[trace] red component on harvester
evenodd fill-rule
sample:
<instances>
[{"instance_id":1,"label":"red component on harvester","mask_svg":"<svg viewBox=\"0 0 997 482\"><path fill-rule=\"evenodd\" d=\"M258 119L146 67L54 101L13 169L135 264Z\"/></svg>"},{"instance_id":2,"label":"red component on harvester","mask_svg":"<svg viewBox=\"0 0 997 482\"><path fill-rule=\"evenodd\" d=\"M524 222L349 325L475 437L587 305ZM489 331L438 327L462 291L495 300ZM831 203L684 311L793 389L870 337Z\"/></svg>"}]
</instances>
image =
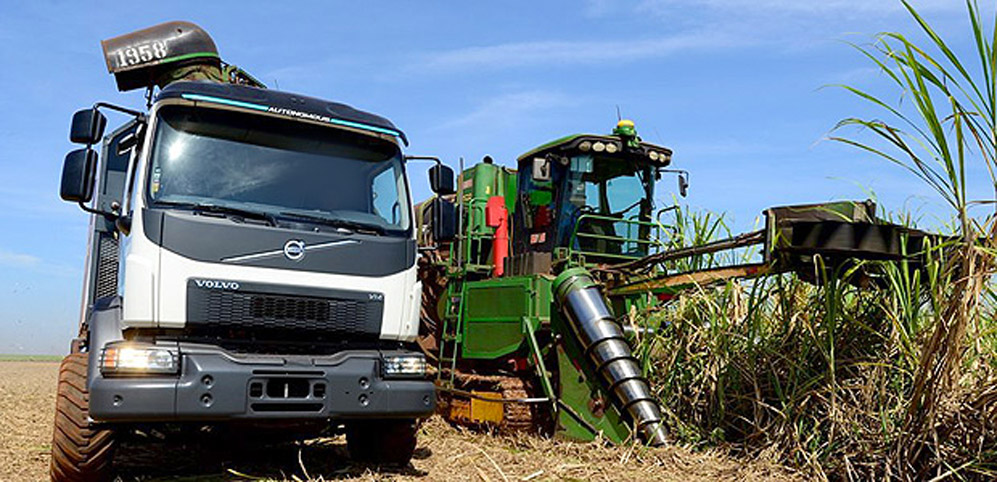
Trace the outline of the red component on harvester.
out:
<instances>
[{"instance_id":1,"label":"red component on harvester","mask_svg":"<svg viewBox=\"0 0 997 482\"><path fill-rule=\"evenodd\" d=\"M494 276L498 277L503 275L504 271L504 263L505 259L508 255L509 246L508 229L508 211L505 205L505 199L501 196L493 196L487 201L485 212L486 224L490 227L496 228L493 247Z\"/></svg>"},{"instance_id":2,"label":"red component on harvester","mask_svg":"<svg viewBox=\"0 0 997 482\"><path fill-rule=\"evenodd\" d=\"M537 206L535 210L533 224L536 229L545 228L550 225L551 221L551 216L550 209L544 205L540 205L542 206Z\"/></svg>"},{"instance_id":3,"label":"red component on harvester","mask_svg":"<svg viewBox=\"0 0 997 482\"><path fill-rule=\"evenodd\" d=\"M529 364L527 359L523 357L516 357L508 360L508 362L511 371L518 372L524 371L530 368Z\"/></svg>"}]
</instances>

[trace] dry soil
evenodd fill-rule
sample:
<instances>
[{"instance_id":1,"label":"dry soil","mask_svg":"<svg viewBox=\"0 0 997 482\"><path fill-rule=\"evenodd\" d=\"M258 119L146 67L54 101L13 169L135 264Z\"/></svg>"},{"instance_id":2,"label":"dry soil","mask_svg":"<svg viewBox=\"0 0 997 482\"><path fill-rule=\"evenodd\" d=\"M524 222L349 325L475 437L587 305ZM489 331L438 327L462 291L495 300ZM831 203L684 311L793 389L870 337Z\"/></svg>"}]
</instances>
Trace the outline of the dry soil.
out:
<instances>
[{"instance_id":1,"label":"dry soil","mask_svg":"<svg viewBox=\"0 0 997 482\"><path fill-rule=\"evenodd\" d=\"M407 468L389 469L351 463L346 457L345 441L341 437L310 440L303 443L285 443L265 447L236 449L229 443L203 443L150 439L146 445L130 444L123 446L115 460L123 481L173 480L194 481L219 480L407 480L416 481L461 480L502 481L581 480L646 481L659 480L687 482L722 480L764 480L781 481L800 480L799 476L773 463L762 460L743 460L717 453L694 452L682 447L654 449L562 442L531 437L499 437L455 428L434 417L422 427L415 459ZM0 481L46 480L48 475L51 429L58 363L48 362L2 361L0 365Z\"/></svg>"}]
</instances>

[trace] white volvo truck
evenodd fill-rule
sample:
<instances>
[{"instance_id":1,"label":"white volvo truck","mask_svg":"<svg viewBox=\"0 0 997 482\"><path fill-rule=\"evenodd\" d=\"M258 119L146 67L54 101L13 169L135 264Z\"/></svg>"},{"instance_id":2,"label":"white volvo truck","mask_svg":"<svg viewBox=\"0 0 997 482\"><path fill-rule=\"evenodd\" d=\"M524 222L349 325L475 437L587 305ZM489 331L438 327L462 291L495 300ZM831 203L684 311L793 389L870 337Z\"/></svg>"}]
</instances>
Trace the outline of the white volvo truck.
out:
<instances>
[{"instance_id":1,"label":"white volvo truck","mask_svg":"<svg viewBox=\"0 0 997 482\"><path fill-rule=\"evenodd\" d=\"M264 88L246 73L221 62L211 38L193 23L171 22L102 42L106 61L121 90L148 88L149 107L146 113L102 103L74 114L70 140L85 146L66 156L60 194L92 215L79 335L61 367L52 454L53 481L103 480L112 477L115 442L136 429L152 426L181 430L217 426L253 430L271 428L303 437L344 430L352 457L380 462L407 463L415 447L416 423L435 410L434 385L425 377L426 363L415 344L422 287L417 279L415 225L402 149L406 136L387 119L340 104ZM453 171L438 162L429 172L432 188L440 195L453 194ZM440 200L438 229L437 240L453 236L452 206ZM107 111L128 117L124 125L104 136Z\"/></svg>"}]
</instances>

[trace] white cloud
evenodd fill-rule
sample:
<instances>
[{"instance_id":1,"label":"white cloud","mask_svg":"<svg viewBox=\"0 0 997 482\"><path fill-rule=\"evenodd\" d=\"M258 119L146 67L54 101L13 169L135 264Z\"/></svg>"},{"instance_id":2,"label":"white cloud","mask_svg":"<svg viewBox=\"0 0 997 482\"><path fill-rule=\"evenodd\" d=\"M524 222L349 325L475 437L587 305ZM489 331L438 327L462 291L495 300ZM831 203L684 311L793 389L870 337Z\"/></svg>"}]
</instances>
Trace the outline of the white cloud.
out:
<instances>
[{"instance_id":1,"label":"white cloud","mask_svg":"<svg viewBox=\"0 0 997 482\"><path fill-rule=\"evenodd\" d=\"M602 16L617 15L629 15L653 19L671 28L688 29L706 26L732 35L773 52L804 52L828 46L842 39L861 41L871 40L875 33L887 30L901 30L915 28L913 22L900 0L644 0L628 9L612 11L599 8L600 2L593 3L588 12L602 12ZM965 4L959 0L912 0L913 6L937 28L954 19L963 20L965 16Z\"/></svg>"},{"instance_id":2,"label":"white cloud","mask_svg":"<svg viewBox=\"0 0 997 482\"><path fill-rule=\"evenodd\" d=\"M452 71L457 70L492 69L541 65L596 64L611 62L633 61L667 56L693 49L704 49L728 47L743 44L744 40L719 31L700 31L650 39L594 41L539 41L510 43L487 46L461 48L427 55L413 68L420 70Z\"/></svg>"},{"instance_id":3,"label":"white cloud","mask_svg":"<svg viewBox=\"0 0 997 482\"><path fill-rule=\"evenodd\" d=\"M80 267L72 267L49 262L40 257L34 255L12 251L0 247L0 267L15 270L21 270L50 276L67 277L79 277L81 273Z\"/></svg>"},{"instance_id":4,"label":"white cloud","mask_svg":"<svg viewBox=\"0 0 997 482\"><path fill-rule=\"evenodd\" d=\"M887 14L905 11L899 0L645 0L636 7L641 12L664 13L676 8L704 8L724 13L733 17L746 13L764 15L779 14L783 15L792 14L812 15L833 13L862 14ZM917 9L924 12L943 11L962 11L966 8L962 2L955 0L913 0L912 4ZM602 2L597 0L592 3L597 8Z\"/></svg>"},{"instance_id":5,"label":"white cloud","mask_svg":"<svg viewBox=\"0 0 997 482\"><path fill-rule=\"evenodd\" d=\"M566 95L556 92L534 90L503 94L487 100L465 114L437 126L434 130L445 131L457 128L466 129L480 128L488 130L493 129L500 129L523 125L531 119L535 113L545 110L570 105L573 101Z\"/></svg>"},{"instance_id":6,"label":"white cloud","mask_svg":"<svg viewBox=\"0 0 997 482\"><path fill-rule=\"evenodd\" d=\"M841 38L850 29L863 30L865 26L856 24L855 20L875 19L898 14L906 15L900 0L645 0L636 4L621 4L604 0L589 0L581 12L588 17L626 16L659 20L667 24L669 35L649 38L594 40L539 40L460 48L421 55L409 66L410 70L422 72L443 72L505 69L538 66L595 65L661 58L689 51L741 48L760 45L769 48L773 45L786 50L800 50ZM962 13L966 7L959 0L913 0L914 6L922 13ZM883 27L877 23L868 32L878 31Z\"/></svg>"},{"instance_id":7,"label":"white cloud","mask_svg":"<svg viewBox=\"0 0 997 482\"><path fill-rule=\"evenodd\" d=\"M41 259L32 255L8 251L0 248L0 265L19 268L34 267L41 264Z\"/></svg>"}]
</instances>

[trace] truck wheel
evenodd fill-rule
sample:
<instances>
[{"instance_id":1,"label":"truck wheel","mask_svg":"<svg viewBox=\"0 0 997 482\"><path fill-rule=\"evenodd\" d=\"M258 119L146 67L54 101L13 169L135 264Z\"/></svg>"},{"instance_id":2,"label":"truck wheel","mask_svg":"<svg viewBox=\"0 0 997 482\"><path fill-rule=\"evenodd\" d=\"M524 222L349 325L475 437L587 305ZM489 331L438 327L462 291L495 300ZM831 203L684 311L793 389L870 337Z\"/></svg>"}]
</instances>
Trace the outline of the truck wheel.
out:
<instances>
[{"instance_id":1,"label":"truck wheel","mask_svg":"<svg viewBox=\"0 0 997 482\"><path fill-rule=\"evenodd\" d=\"M58 482L92 482L110 480L112 473L112 460L115 446L114 433L110 430L95 430L89 427L87 377L88 355L84 353L73 353L64 358L60 366L56 406L55 421L52 443L50 472L51 480Z\"/></svg>"},{"instance_id":2,"label":"truck wheel","mask_svg":"<svg viewBox=\"0 0 997 482\"><path fill-rule=\"evenodd\" d=\"M408 464L414 452L416 445L417 425L414 420L372 420L368 421L358 421L347 426L347 448L353 460L380 464L404 466Z\"/></svg>"}]
</instances>

